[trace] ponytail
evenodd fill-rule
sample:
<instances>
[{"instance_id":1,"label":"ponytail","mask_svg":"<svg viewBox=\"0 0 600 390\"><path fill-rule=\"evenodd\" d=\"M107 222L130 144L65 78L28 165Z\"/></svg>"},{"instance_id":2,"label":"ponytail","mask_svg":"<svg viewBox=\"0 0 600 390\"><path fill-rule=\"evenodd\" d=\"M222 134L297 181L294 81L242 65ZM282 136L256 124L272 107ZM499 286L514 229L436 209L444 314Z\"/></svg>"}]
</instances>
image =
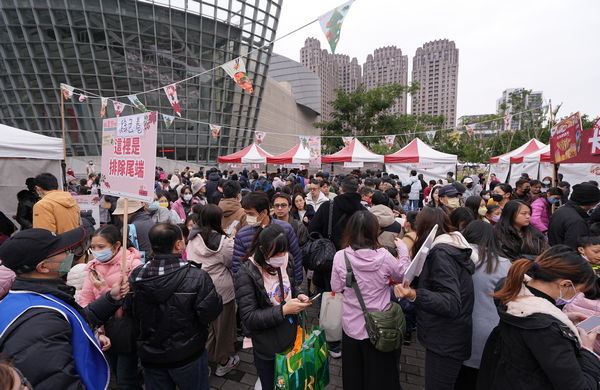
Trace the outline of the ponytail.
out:
<instances>
[{"instance_id":1,"label":"ponytail","mask_svg":"<svg viewBox=\"0 0 600 390\"><path fill-rule=\"evenodd\" d=\"M574 285L584 285L583 292L592 287L596 282L596 277L590 265L579 253L565 245L557 245L550 248L545 251L533 261L526 259L521 259L513 262L506 278L504 286L496 293L492 295L505 304L517 298L523 285L526 274L533 279L547 282L551 282L561 279L567 279L572 281Z\"/></svg>"}]
</instances>

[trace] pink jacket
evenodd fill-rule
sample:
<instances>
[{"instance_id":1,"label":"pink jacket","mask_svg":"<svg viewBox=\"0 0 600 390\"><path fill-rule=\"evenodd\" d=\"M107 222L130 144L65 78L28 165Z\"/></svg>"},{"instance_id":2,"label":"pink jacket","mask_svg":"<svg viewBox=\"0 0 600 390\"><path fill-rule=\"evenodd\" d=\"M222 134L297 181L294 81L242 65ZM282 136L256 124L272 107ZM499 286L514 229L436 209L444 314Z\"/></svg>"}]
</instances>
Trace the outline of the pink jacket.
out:
<instances>
[{"instance_id":1,"label":"pink jacket","mask_svg":"<svg viewBox=\"0 0 600 390\"><path fill-rule=\"evenodd\" d=\"M568 304L563 308L563 312L574 312L583 314L587 316L600 316L600 300L592 300L585 298L584 293L579 293L572 302ZM600 353L600 338L598 338L594 346L594 352Z\"/></svg>"},{"instance_id":2,"label":"pink jacket","mask_svg":"<svg viewBox=\"0 0 600 390\"><path fill-rule=\"evenodd\" d=\"M181 219L181 223L185 223L186 217L187 219L187 213L186 215L185 210L182 204L183 200L180 198L171 205L171 209L177 213ZM200 202L198 199L192 198L191 203L192 205Z\"/></svg>"},{"instance_id":3,"label":"pink jacket","mask_svg":"<svg viewBox=\"0 0 600 390\"><path fill-rule=\"evenodd\" d=\"M546 199L546 198L541 197L532 202L531 206L532 212L530 223L537 229L544 234L548 230L550 215L550 205Z\"/></svg>"},{"instance_id":4,"label":"pink jacket","mask_svg":"<svg viewBox=\"0 0 600 390\"><path fill-rule=\"evenodd\" d=\"M4 266L0 265L0 299L8 293L11 288L13 283L16 276L14 272L10 269Z\"/></svg>"},{"instance_id":5,"label":"pink jacket","mask_svg":"<svg viewBox=\"0 0 600 390\"><path fill-rule=\"evenodd\" d=\"M366 306L369 311L384 311L390 308L390 279L401 282L406 268L406 252L403 256L404 260L400 261L393 257L386 248L380 248L376 250L364 249L354 250L350 247L338 251L334 257L331 281L332 292L344 292L342 324L343 329L346 334L356 340L368 339L364 317L360 305L353 289L345 286L347 272L344 255L346 254L351 265Z\"/></svg>"},{"instance_id":6,"label":"pink jacket","mask_svg":"<svg viewBox=\"0 0 600 390\"><path fill-rule=\"evenodd\" d=\"M111 287L120 280L121 262L121 251L113 258L109 262L103 263L95 259L91 261L87 264L88 275L84 282L79 298L78 302L83 308L110 290ZM134 248L128 248L127 264L126 271L128 275L136 268L143 264L140 260L140 253Z\"/></svg>"}]
</instances>

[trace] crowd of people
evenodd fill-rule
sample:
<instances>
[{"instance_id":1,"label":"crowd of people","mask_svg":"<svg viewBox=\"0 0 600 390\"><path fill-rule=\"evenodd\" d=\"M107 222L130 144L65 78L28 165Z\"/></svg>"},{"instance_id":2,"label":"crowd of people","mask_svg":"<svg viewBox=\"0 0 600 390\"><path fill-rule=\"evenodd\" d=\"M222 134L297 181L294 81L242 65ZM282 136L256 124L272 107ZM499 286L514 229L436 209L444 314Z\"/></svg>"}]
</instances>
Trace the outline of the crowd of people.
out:
<instances>
[{"instance_id":1,"label":"crowd of people","mask_svg":"<svg viewBox=\"0 0 600 390\"><path fill-rule=\"evenodd\" d=\"M118 389L209 389L210 365L216 376L225 376L239 365L238 347L251 348L260 385L264 390L276 388L274 357L294 345L301 312L320 302L318 294L325 292L343 293L342 338L327 340L330 358L342 358L343 389L400 389L400 348L384 352L371 341L365 312L384 312L399 304L405 319L404 346L417 340L425 349L425 389L600 389L600 340L596 340L597 330L577 327L582 320L600 315L600 190L594 181L572 185L560 178L553 187L551 177L533 181L526 173L514 183L503 183L493 174L466 175L458 182L451 171L444 179L426 181L415 170L403 178L385 172L357 171L344 175L294 170L273 173L183 169L168 173L158 166L153 201L126 200L101 193L98 176L91 163L85 178L78 181L71 170L66 178L66 192L59 189L59 179L47 172L25 180L26 189L18 193L17 225L0 212L0 389L105 389L111 379ZM73 194L96 194L101 200L99 222L80 210ZM420 275L409 282L402 279L420 249L427 255ZM310 250L318 240L326 240L336 252L314 264ZM437 225L432 244L425 240Z\"/></svg>"}]
</instances>

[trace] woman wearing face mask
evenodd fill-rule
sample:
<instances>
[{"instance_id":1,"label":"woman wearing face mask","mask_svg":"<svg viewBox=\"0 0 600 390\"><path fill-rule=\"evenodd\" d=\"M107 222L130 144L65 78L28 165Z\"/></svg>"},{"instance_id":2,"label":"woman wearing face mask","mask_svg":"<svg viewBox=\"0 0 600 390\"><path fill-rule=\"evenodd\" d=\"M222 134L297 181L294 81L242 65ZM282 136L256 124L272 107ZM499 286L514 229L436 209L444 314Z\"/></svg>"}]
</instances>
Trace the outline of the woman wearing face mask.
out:
<instances>
[{"instance_id":1,"label":"woman wearing face mask","mask_svg":"<svg viewBox=\"0 0 600 390\"><path fill-rule=\"evenodd\" d=\"M474 215L476 220L482 220L486 217L487 211L486 202L479 196L471 196L466 199L465 203L465 207L470 209Z\"/></svg>"},{"instance_id":2,"label":"woman wearing face mask","mask_svg":"<svg viewBox=\"0 0 600 390\"><path fill-rule=\"evenodd\" d=\"M557 204L562 199L563 193L561 189L556 187L553 187L548 190L545 195L538 198L531 204L532 213L531 218L531 224L541 232L547 235L550 217L552 213L552 205Z\"/></svg>"},{"instance_id":3,"label":"woman wearing face mask","mask_svg":"<svg viewBox=\"0 0 600 390\"><path fill-rule=\"evenodd\" d=\"M531 207L522 201L515 200L507 203L503 209L499 223L495 227L497 240L498 239L504 255L512 261L520 258L526 255L533 256L537 256L548 247L545 237L534 227L530 224L531 212Z\"/></svg>"},{"instance_id":4,"label":"woman wearing face mask","mask_svg":"<svg viewBox=\"0 0 600 390\"><path fill-rule=\"evenodd\" d=\"M181 190L181 194L179 199L172 204L172 209L177 213L181 220L180 223L185 223L187 217L190 213L193 205L199 203L199 200L193 198L192 189L188 186L183 186Z\"/></svg>"},{"instance_id":5,"label":"woman wearing face mask","mask_svg":"<svg viewBox=\"0 0 600 390\"><path fill-rule=\"evenodd\" d=\"M595 329L588 333L577 327L558 307L573 299L577 293L586 291L595 283L596 278L589 264L575 251L563 245L556 245L543 253L534 261L522 259L513 262L503 287L494 296L500 303L498 310L500 322L488 339L484 350L478 377L478 389L492 390L549 389L598 389L600 378L600 361L592 351L597 334Z\"/></svg>"},{"instance_id":6,"label":"woman wearing face mask","mask_svg":"<svg viewBox=\"0 0 600 390\"><path fill-rule=\"evenodd\" d=\"M161 200L159 199L159 195L155 194L152 202L145 204L144 208L147 213L152 216L152 220L156 223L171 223L176 224L180 223L178 214L168 209L169 205L168 200L165 205L165 203L161 203ZM165 199L162 196L161 199Z\"/></svg>"},{"instance_id":7,"label":"woman wearing face mask","mask_svg":"<svg viewBox=\"0 0 600 390\"><path fill-rule=\"evenodd\" d=\"M495 225L499 222L501 217L502 209L499 205L495 204L491 205L487 205L487 212L484 220L489 223L493 225Z\"/></svg>"},{"instance_id":8,"label":"woman wearing face mask","mask_svg":"<svg viewBox=\"0 0 600 390\"><path fill-rule=\"evenodd\" d=\"M492 191L491 200L491 204L498 204L502 208L512 199L513 195L513 191L512 186L506 183L501 183L496 185ZM490 204L490 202L487 203Z\"/></svg>"},{"instance_id":9,"label":"woman wearing face mask","mask_svg":"<svg viewBox=\"0 0 600 390\"><path fill-rule=\"evenodd\" d=\"M90 246L91 254L95 257L87 265L88 275L84 282L78 302L83 308L110 290L114 284L120 282L122 251L121 243L122 237L121 232L113 225L107 225L98 229L92 237ZM110 346L105 351L105 355L115 376L118 388L141 389L137 375L137 357L134 327L131 318L123 316L123 312L120 308L113 317L99 331L100 335L104 332L111 341ZM126 273L130 274L132 270L141 265L140 254L134 247L127 248Z\"/></svg>"},{"instance_id":10,"label":"woman wearing face mask","mask_svg":"<svg viewBox=\"0 0 600 390\"><path fill-rule=\"evenodd\" d=\"M272 390L274 383L274 363L275 355L288 349L294 343L297 327L297 315L311 304L310 299L294 286L294 271L289 258L289 246L286 234L281 225L269 224L257 235L247 256L235 276L235 294L238 306L238 310L244 333L252 341L244 340L244 347L253 346L254 362L263 390Z\"/></svg>"},{"instance_id":11,"label":"woman wearing face mask","mask_svg":"<svg viewBox=\"0 0 600 390\"><path fill-rule=\"evenodd\" d=\"M542 183L543 187L542 188L542 192L546 192L547 190L547 189L551 188L552 184L552 178L548 176L547 176L542 179Z\"/></svg>"}]
</instances>

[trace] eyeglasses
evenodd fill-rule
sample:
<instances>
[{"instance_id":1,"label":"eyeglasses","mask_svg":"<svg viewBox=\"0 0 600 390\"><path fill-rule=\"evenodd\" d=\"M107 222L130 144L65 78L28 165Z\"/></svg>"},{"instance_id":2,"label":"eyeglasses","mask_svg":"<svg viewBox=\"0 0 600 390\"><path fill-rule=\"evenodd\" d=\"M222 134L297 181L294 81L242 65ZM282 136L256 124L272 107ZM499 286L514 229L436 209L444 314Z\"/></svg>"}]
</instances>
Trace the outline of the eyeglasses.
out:
<instances>
[{"instance_id":1,"label":"eyeglasses","mask_svg":"<svg viewBox=\"0 0 600 390\"><path fill-rule=\"evenodd\" d=\"M290 206L287 204L281 204L277 203L273 205L275 209L276 208L286 208Z\"/></svg>"}]
</instances>

